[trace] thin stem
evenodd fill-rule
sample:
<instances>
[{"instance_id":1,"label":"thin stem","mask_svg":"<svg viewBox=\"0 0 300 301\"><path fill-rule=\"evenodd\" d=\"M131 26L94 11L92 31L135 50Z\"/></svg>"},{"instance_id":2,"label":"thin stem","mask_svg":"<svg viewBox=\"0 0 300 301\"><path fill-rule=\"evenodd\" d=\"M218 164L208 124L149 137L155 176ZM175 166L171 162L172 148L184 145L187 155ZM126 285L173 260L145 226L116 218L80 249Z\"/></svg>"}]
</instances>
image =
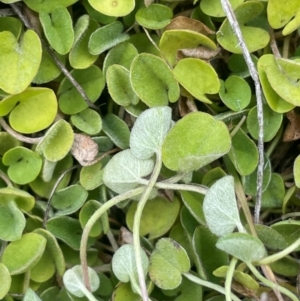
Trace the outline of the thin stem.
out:
<instances>
[{"instance_id":1,"label":"thin stem","mask_svg":"<svg viewBox=\"0 0 300 301\"><path fill-rule=\"evenodd\" d=\"M45 211L43 222L43 226L45 229L47 221L50 209L50 207L51 201L56 190L58 186L66 174L72 170L73 170L79 167L79 165L75 165L70 168L64 171L57 180L55 184L52 189L48 199Z\"/></svg>"},{"instance_id":2,"label":"thin stem","mask_svg":"<svg viewBox=\"0 0 300 301\"><path fill-rule=\"evenodd\" d=\"M251 263L247 263L248 268L249 268L256 278L262 282L264 284L269 287L273 289L277 289L280 292L284 294L294 301L299 301L298 297L295 296L292 292L285 288L277 284L276 284L262 276L257 270Z\"/></svg>"},{"instance_id":3,"label":"thin stem","mask_svg":"<svg viewBox=\"0 0 300 301\"><path fill-rule=\"evenodd\" d=\"M290 34L284 38L283 49L283 58L288 59L289 55L289 51L290 41L292 34Z\"/></svg>"},{"instance_id":4,"label":"thin stem","mask_svg":"<svg viewBox=\"0 0 300 301\"><path fill-rule=\"evenodd\" d=\"M230 134L231 137L233 137L241 127L245 121L246 120L246 116L244 115L239 122L235 127Z\"/></svg>"},{"instance_id":5,"label":"thin stem","mask_svg":"<svg viewBox=\"0 0 300 301\"><path fill-rule=\"evenodd\" d=\"M271 156L273 152L276 148L276 147L281 140L282 135L283 131L283 125L281 125L279 130L276 135L275 138L273 138L271 143L266 152L266 156L269 157Z\"/></svg>"},{"instance_id":6,"label":"thin stem","mask_svg":"<svg viewBox=\"0 0 300 301\"><path fill-rule=\"evenodd\" d=\"M6 122L3 117L0 117L0 124L6 131L8 133L15 138L20 141L23 142L31 144L36 144L40 142L43 138L44 137L33 138L27 137L20 134L13 130Z\"/></svg>"},{"instance_id":7,"label":"thin stem","mask_svg":"<svg viewBox=\"0 0 300 301\"><path fill-rule=\"evenodd\" d=\"M87 255L86 253L89 234L93 226L101 216L101 215L115 205L123 201L131 198L142 193L145 189L145 187L140 187L135 189L134 189L121 194L111 199L105 203L98 209L95 211L86 224L83 230L83 235L82 233L80 248L80 259L82 267L83 273L84 283L87 288L90 289L87 262Z\"/></svg>"},{"instance_id":8,"label":"thin stem","mask_svg":"<svg viewBox=\"0 0 300 301\"><path fill-rule=\"evenodd\" d=\"M257 192L255 208L254 221L255 223L259 223L261 206L262 190L263 173L264 161L264 146L263 123L263 110L262 93L259 80L257 71L253 62L242 35L241 30L235 15L232 9L230 2L227 0L221 0L222 7L235 34L236 35L243 53L244 58L248 67L249 71L254 82L257 101L257 114L259 130L258 136L258 140L259 162L257 172Z\"/></svg>"},{"instance_id":9,"label":"thin stem","mask_svg":"<svg viewBox=\"0 0 300 301\"><path fill-rule=\"evenodd\" d=\"M283 258L295 250L300 246L300 239L299 237L296 241L283 250L277 253L264 258L256 262L255 261L255 265L267 265Z\"/></svg>"},{"instance_id":10,"label":"thin stem","mask_svg":"<svg viewBox=\"0 0 300 301\"><path fill-rule=\"evenodd\" d=\"M133 242L135 254L135 258L136 262L139 281L143 301L148 301L148 294L146 286L145 277L142 265L141 253L140 240L139 231L141 218L143 209L147 201L160 173L162 165L162 160L160 151L156 155L156 163L148 184L139 201L137 207L134 217L133 228Z\"/></svg>"},{"instance_id":11,"label":"thin stem","mask_svg":"<svg viewBox=\"0 0 300 301\"><path fill-rule=\"evenodd\" d=\"M231 288L232 280L234 273L235 267L237 263L237 258L233 257L231 260L229 267L229 268L226 274L225 285L225 293L226 301L231 301Z\"/></svg>"},{"instance_id":12,"label":"thin stem","mask_svg":"<svg viewBox=\"0 0 300 301\"><path fill-rule=\"evenodd\" d=\"M55 54L45 41L40 37L41 42L42 44L53 59L55 63L69 80L79 93L85 101L89 107L90 107L98 111L99 109L89 98L83 89L63 64L57 57ZM14 11L22 21L27 28L33 30L37 33L36 31L31 25L25 16L22 12L19 6L15 4L10 4L12 8Z\"/></svg>"},{"instance_id":13,"label":"thin stem","mask_svg":"<svg viewBox=\"0 0 300 301\"><path fill-rule=\"evenodd\" d=\"M199 278L189 273L183 273L183 275L191 281L202 286L212 289L221 293L225 295L226 293L225 289L221 286L207 281ZM237 296L232 293L230 295L232 300L235 301L241 301Z\"/></svg>"},{"instance_id":14,"label":"thin stem","mask_svg":"<svg viewBox=\"0 0 300 301\"><path fill-rule=\"evenodd\" d=\"M4 172L0 170L0 178L5 182L8 187L13 187L13 185L9 178Z\"/></svg>"},{"instance_id":15,"label":"thin stem","mask_svg":"<svg viewBox=\"0 0 300 301\"><path fill-rule=\"evenodd\" d=\"M112 233L111 229L108 229L110 230L106 233L108 240L109 240L114 252L116 252L118 249L118 245L113 234Z\"/></svg>"},{"instance_id":16,"label":"thin stem","mask_svg":"<svg viewBox=\"0 0 300 301\"><path fill-rule=\"evenodd\" d=\"M273 54L276 58L280 58L281 56L280 52L279 51L277 46L275 37L274 32L274 31L270 26L269 30L270 40L270 46L272 50Z\"/></svg>"}]
</instances>

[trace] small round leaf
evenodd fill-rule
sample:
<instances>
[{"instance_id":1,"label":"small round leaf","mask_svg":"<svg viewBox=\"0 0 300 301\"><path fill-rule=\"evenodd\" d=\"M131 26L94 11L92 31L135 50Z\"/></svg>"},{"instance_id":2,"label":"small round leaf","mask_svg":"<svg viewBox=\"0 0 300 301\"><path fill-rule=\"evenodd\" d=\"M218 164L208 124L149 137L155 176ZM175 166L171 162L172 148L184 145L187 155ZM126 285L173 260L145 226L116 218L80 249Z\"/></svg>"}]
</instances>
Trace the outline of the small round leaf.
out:
<instances>
[{"instance_id":1,"label":"small round leaf","mask_svg":"<svg viewBox=\"0 0 300 301\"><path fill-rule=\"evenodd\" d=\"M96 10L105 15L109 16L113 16L117 17L129 15L128 14L134 9L135 5L135 1L133 0L89 0L90 5Z\"/></svg>"}]
</instances>

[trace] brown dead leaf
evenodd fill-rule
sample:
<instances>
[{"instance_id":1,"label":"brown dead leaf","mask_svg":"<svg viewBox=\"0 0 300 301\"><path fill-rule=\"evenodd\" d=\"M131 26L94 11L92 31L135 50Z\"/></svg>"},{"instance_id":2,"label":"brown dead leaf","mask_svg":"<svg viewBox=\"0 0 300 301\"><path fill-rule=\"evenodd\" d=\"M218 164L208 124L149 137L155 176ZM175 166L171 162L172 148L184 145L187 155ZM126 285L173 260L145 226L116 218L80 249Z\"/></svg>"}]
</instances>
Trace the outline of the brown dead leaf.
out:
<instances>
[{"instance_id":1,"label":"brown dead leaf","mask_svg":"<svg viewBox=\"0 0 300 301\"><path fill-rule=\"evenodd\" d=\"M215 32L210 29L200 21L183 16L179 16L175 18L171 21L171 22L166 28L166 30L178 29L182 29L191 30L202 34L206 36L208 35L215 34Z\"/></svg>"},{"instance_id":2,"label":"brown dead leaf","mask_svg":"<svg viewBox=\"0 0 300 301\"><path fill-rule=\"evenodd\" d=\"M283 137L283 141L286 142L292 141L300 139L300 114L295 111L295 109L287 113L286 115L289 121L289 123L286 128Z\"/></svg>"},{"instance_id":3,"label":"brown dead leaf","mask_svg":"<svg viewBox=\"0 0 300 301\"><path fill-rule=\"evenodd\" d=\"M187 57L197 58L209 61L210 60L214 58L219 54L221 50L220 47L214 50L210 48L204 46L200 46L200 47L188 49L179 49L178 52L178 57L179 59Z\"/></svg>"}]
</instances>

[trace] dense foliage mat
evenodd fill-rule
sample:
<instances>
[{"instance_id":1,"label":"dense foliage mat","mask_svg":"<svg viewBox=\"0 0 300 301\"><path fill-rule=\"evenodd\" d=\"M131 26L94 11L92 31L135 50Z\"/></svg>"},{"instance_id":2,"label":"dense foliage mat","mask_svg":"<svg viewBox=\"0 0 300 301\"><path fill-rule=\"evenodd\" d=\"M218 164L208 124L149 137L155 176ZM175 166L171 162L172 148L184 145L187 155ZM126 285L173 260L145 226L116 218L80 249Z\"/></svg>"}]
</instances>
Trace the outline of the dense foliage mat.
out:
<instances>
[{"instance_id":1,"label":"dense foliage mat","mask_svg":"<svg viewBox=\"0 0 300 301\"><path fill-rule=\"evenodd\" d=\"M298 0L289 0L288 4L279 0L188 0L184 1L156 0L2 0L0 7L0 300L51 301L96 301L182 301L299 300L300 281L299 264L300 238L300 158L299 154L300 124L300 47L300 8ZM228 2L234 12L223 10ZM262 87L262 103L256 86ZM237 37L235 30L240 30L243 38ZM251 69L252 62L258 73Z\"/></svg>"}]
</instances>

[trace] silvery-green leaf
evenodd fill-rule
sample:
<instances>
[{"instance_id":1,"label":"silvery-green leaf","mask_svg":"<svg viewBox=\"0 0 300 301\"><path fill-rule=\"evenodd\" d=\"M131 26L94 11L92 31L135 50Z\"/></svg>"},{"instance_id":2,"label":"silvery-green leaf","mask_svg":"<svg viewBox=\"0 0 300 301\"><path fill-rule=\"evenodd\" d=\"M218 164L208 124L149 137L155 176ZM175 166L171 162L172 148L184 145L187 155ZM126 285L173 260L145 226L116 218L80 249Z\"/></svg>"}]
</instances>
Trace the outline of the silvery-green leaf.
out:
<instances>
[{"instance_id":1,"label":"silvery-green leaf","mask_svg":"<svg viewBox=\"0 0 300 301\"><path fill-rule=\"evenodd\" d=\"M115 253L112 260L112 268L114 273L119 280L126 283L126 282L134 280L138 281L137 267L135 257L134 246L131 244L125 244L118 249ZM144 250L141 249L142 265L145 276L148 272L149 260Z\"/></svg>"},{"instance_id":2,"label":"silvery-green leaf","mask_svg":"<svg viewBox=\"0 0 300 301\"><path fill-rule=\"evenodd\" d=\"M105 185L114 191L118 193L122 193L135 188L139 185L139 180L143 177L148 176L152 171L154 167L154 161L151 159L143 160L136 158L129 149L120 152L113 157L104 168L103 180Z\"/></svg>"},{"instance_id":3,"label":"silvery-green leaf","mask_svg":"<svg viewBox=\"0 0 300 301\"><path fill-rule=\"evenodd\" d=\"M203 209L206 221L210 231L218 236L223 236L232 232L237 227L242 227L239 216L236 200L234 188L234 178L231 176L226 176L215 182L208 191L204 198Z\"/></svg>"},{"instance_id":4,"label":"silvery-green leaf","mask_svg":"<svg viewBox=\"0 0 300 301\"><path fill-rule=\"evenodd\" d=\"M23 301L42 301L36 293L30 288L28 288L25 295L24 296Z\"/></svg>"},{"instance_id":5,"label":"silvery-green leaf","mask_svg":"<svg viewBox=\"0 0 300 301\"><path fill-rule=\"evenodd\" d=\"M63 281L66 288L69 292L77 297L84 297L85 295L85 291L87 290L84 284L82 267L79 265L77 265L72 268L66 271L63 277ZM97 290L99 288L100 282L99 278L97 274L92 268L88 267L88 271L90 283L91 291L93 292Z\"/></svg>"},{"instance_id":6,"label":"silvery-green leaf","mask_svg":"<svg viewBox=\"0 0 300 301\"><path fill-rule=\"evenodd\" d=\"M235 257L245 262L251 262L256 261L262 259L266 255L266 251L262 242L257 238L247 233L231 233L219 239L216 245L218 248Z\"/></svg>"},{"instance_id":7,"label":"silvery-green leaf","mask_svg":"<svg viewBox=\"0 0 300 301\"><path fill-rule=\"evenodd\" d=\"M160 152L164 139L171 126L171 108L166 106L162 107L155 107L147 110L140 114L135 123L132 129L130 139L130 144L131 150L135 157L142 159L148 159L153 156L154 153Z\"/></svg>"}]
</instances>

